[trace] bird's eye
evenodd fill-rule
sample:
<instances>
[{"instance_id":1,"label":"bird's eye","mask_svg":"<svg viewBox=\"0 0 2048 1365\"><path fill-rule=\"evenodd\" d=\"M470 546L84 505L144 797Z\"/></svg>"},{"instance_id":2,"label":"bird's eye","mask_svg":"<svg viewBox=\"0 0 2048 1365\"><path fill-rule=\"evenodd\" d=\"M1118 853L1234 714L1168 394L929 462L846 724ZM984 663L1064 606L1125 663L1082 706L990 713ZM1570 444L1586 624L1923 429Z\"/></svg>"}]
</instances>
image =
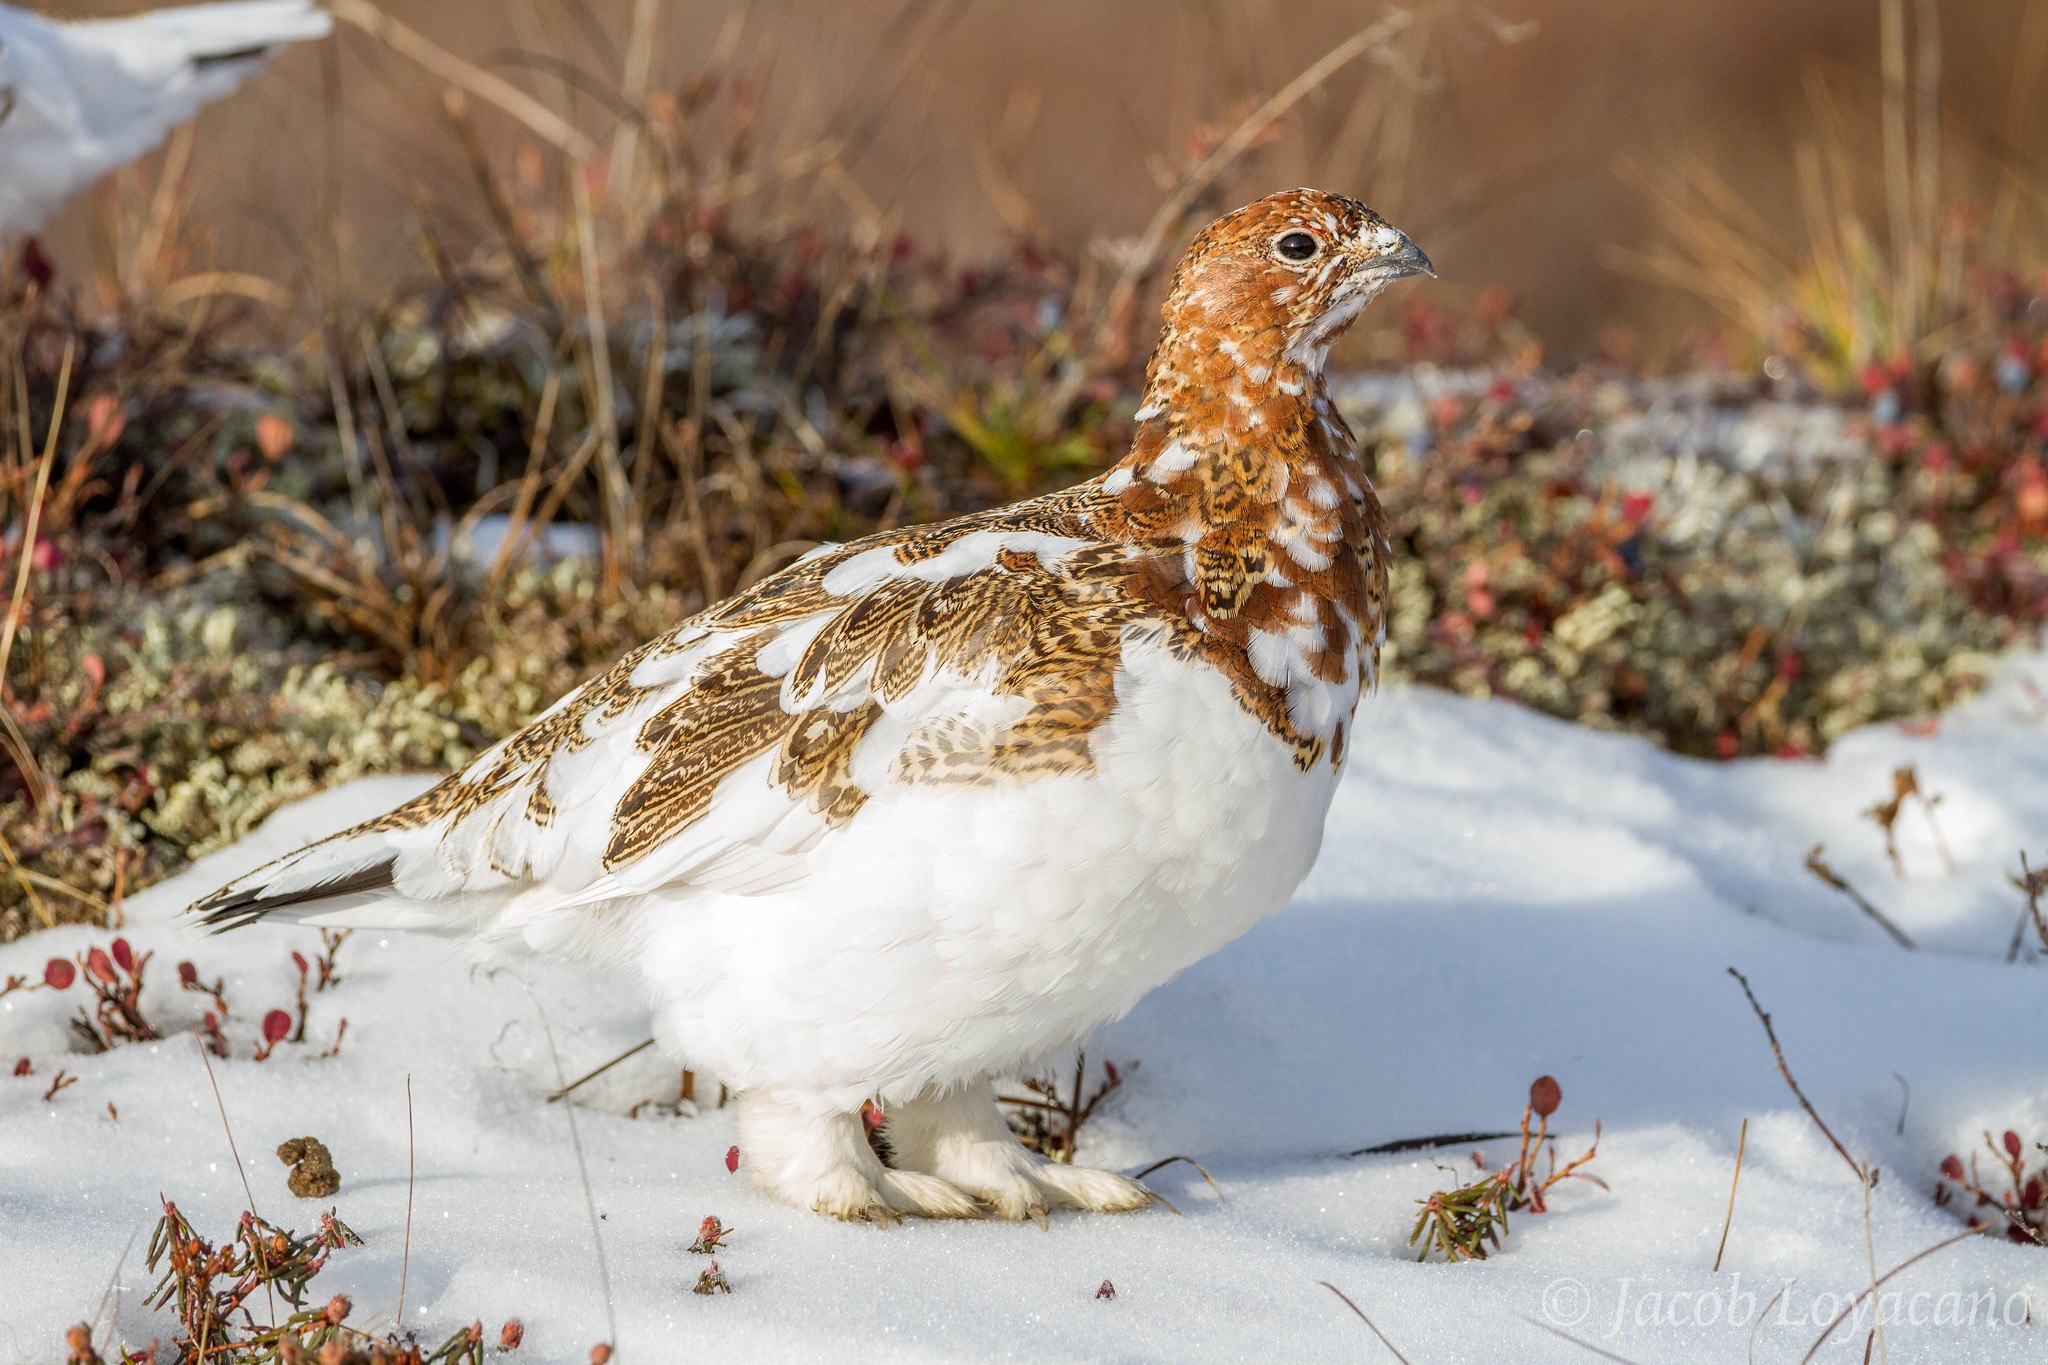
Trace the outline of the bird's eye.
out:
<instances>
[{"instance_id":1,"label":"bird's eye","mask_svg":"<svg viewBox=\"0 0 2048 1365\"><path fill-rule=\"evenodd\" d=\"M1315 257L1320 249L1320 242L1312 234L1302 231L1290 231L1280 236L1274 243L1275 251L1285 260L1297 263L1305 262Z\"/></svg>"}]
</instances>

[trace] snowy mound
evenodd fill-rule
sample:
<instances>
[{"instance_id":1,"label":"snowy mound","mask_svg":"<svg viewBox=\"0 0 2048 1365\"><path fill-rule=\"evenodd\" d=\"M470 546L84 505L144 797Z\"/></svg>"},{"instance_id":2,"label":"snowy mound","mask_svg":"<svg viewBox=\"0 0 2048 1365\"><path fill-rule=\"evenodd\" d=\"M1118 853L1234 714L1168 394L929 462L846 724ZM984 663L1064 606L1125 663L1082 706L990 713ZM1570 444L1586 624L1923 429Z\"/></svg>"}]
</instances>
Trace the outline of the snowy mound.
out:
<instances>
[{"instance_id":1,"label":"snowy mound","mask_svg":"<svg viewBox=\"0 0 2048 1365\"><path fill-rule=\"evenodd\" d=\"M2048 1139L2048 971L2031 951L2010 966L2019 850L2048 834L2048 724L2021 675L2048 679L2048 661L2026 659L2006 682L1932 728L1878 727L1843 740L1824 761L1705 765L1495 704L1400 690L1369 700L1316 872L1291 907L1155 995L1093 1043L1092 1058L1139 1064L1081 1135L1084 1159L1132 1170L1177 1153L1201 1160L1228 1202L1183 1164L1149 1177L1183 1212L1007 1224L842 1225L770 1204L725 1167L734 1127L701 1077L698 1110L675 1105L676 1071L646 1052L554 1105L547 1093L645 1037L645 1013L607 981L548 964L476 972L440 942L359 933L340 949L334 988L310 995L307 1036L251 1061L267 1009L295 1010L292 951L317 952L313 930L262 929L211 940L174 921L180 906L242 869L417 791L419 779L365 781L280 813L252 838L128 903L126 938L151 963L143 1011L168 1037L87 1055L67 1025L81 990L17 990L0 1013L0 1360L54 1359L66 1325L99 1315L99 1342L169 1340L172 1318L145 1310L147 1234L165 1194L208 1236L225 1237L246 1204L191 1028L210 1003L176 981L180 959L225 982L229 1058L213 1063L260 1214L305 1232L331 1202L366 1245L335 1253L311 1300L349 1293L360 1324L389 1328L398 1302L408 1194L407 1076L416 1120L407 1326L433 1342L472 1320L525 1322L520 1359L581 1362L596 1341L616 1340L620 1359L1391 1360L1322 1280L1344 1289L1411 1362L1592 1360L1544 1323L1638 1362L1755 1360L1795 1361L1873 1277L1961 1230L1960 1205L1932 1201L1942 1157L1981 1149L1985 1129ZM1532 1078L1561 1081L1560 1158L1577 1155L1602 1120L1595 1185L1568 1181L1485 1262L1416 1264L1406 1242L1420 1196L1472 1178L1471 1146L1358 1158L1350 1150L1422 1135L1513 1127ZM1884 1284L1892 1359L2039 1362L2048 1349L2048 1251L1987 1236L1943 1250ZM1788 1091L1729 966L1747 973L1805 1091L1851 1152L1882 1169L1867 1218L1858 1184ZM1915 807L1897 822L1901 880L1865 812L1909 763L1937 806L1954 874ZM273 1148L307 1133L329 1144L344 1182L332 1201L295 1200ZM41 978L44 962L109 940L66 928L0 948L0 974ZM1917 944L1908 951L1802 865L1813 844ZM707 1213L738 1229L719 1255L732 1295L692 1295L704 1259L685 1249ZM1722 1268L1712 1270L1743 1119L1747 1148ZM1862 1360L1866 1323L1838 1328L1818 1359ZM45 1101L60 1067L78 1078Z\"/></svg>"}]
</instances>

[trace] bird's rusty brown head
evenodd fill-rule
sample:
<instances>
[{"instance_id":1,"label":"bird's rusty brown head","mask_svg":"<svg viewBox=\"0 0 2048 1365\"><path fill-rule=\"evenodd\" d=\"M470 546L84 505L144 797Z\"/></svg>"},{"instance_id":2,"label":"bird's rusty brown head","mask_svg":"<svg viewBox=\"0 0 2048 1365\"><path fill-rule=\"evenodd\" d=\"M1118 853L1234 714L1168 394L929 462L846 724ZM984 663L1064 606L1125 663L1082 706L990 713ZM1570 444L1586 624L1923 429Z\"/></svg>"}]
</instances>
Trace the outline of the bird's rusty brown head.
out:
<instances>
[{"instance_id":1,"label":"bird's rusty brown head","mask_svg":"<svg viewBox=\"0 0 2048 1365\"><path fill-rule=\"evenodd\" d=\"M1213 383L1224 366L1242 369L1253 386L1262 386L1279 372L1319 374L1329 349L1385 284L1409 275L1435 273L1427 257L1407 237L1360 201L1313 189L1298 189L1268 196L1220 218L1197 235L1177 268L1163 312L1164 327L1148 385L1148 403L1168 401L1198 378Z\"/></svg>"}]
</instances>

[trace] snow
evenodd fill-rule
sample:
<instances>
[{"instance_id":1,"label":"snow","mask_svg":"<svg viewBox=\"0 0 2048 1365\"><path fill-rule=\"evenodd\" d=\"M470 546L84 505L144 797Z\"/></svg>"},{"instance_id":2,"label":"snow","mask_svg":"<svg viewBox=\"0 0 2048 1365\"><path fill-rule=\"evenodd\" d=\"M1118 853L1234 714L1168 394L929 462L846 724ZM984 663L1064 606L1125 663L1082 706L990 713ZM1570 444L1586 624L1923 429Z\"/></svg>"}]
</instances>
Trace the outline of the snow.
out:
<instances>
[{"instance_id":1,"label":"snow","mask_svg":"<svg viewBox=\"0 0 2048 1365\"><path fill-rule=\"evenodd\" d=\"M174 920L178 907L242 869L419 790L424 778L363 781L282 812L248 840L129 902L127 938L154 953L146 1008L168 1031L196 1022L203 999L175 989L179 958L227 980L235 1058L214 1066L260 1213L304 1231L327 1204L293 1200L273 1147L303 1133L327 1141L345 1180L334 1204L367 1245L336 1254L314 1294L350 1293L359 1324L392 1323L405 1242L409 1075L417 1152L406 1321L431 1342L475 1318L526 1323L521 1359L581 1362L593 1342L616 1339L619 1360L873 1358L895 1360L1392 1360L1321 1279L1347 1292L1411 1362L1586 1361L1597 1357L1543 1329L1546 1320L1624 1359L1739 1361L1797 1361L1833 1313L1883 1271L1961 1228L1930 1196L1941 1157L1976 1149L1985 1129L2048 1137L2048 976L2034 955L2003 962L2021 901L2005 878L2048 825L2048 727L2020 677L2048 681L2048 658L2026 656L1984 697L1925 727L1878 726L1845 739L1823 762L1698 763L1496 703L1397 689L1369 700L1317 868L1292 905L1101 1033L1090 1056L1141 1064L1083 1134L1083 1159L1128 1170L1186 1153L1216 1176L1227 1203L1184 1164L1150 1178L1182 1211L1025 1224L846 1226L765 1202L725 1169L731 1111L625 1116L637 1100L674 1098L675 1070L647 1052L554 1106L544 1094L645 1037L644 1011L601 978L546 962L475 972L447 944L360 933L340 951L341 983L313 999L311 1043L249 1061L257 1018L292 998L291 949L318 946L310 929L259 929L211 940ZM101 1343L168 1335L169 1318L147 1312L143 1249L163 1191L208 1235L224 1236L246 1203L196 1045L184 1035L91 1057L70 1049L78 987L0 999L0 1063L31 1057L34 1077L0 1076L0 1361L53 1359L63 1328L100 1308ZM1549 1072L1563 1084L1560 1155L1576 1155L1603 1121L1594 1185L1562 1186L1549 1213L1513 1217L1505 1247L1485 1263L1416 1265L1405 1245L1417 1199L1471 1168L1468 1149L1350 1158L1350 1149L1417 1135L1514 1126L1531 1079ZM1898 1276L1890 1358L1974 1362L2043 1360L2048 1253L1987 1237L1949 1248ZM1932 793L1959 871L1949 876L1917 810L1899 821L1906 880L1893 876L1866 810L1909 762ZM1748 974L1807 1093L1852 1152L1882 1168L1867 1219L1857 1182L1792 1099L1728 966ZM1906 951L1801 866L1814 843L1921 945ZM0 948L0 973L27 974L109 936L66 928ZM704 1259L684 1251L706 1213L738 1229L719 1258L731 1296L690 1294ZM1723 1268L1712 1270L1743 1119L1748 1143ZM1845 1324L1817 1359L1862 1360L1864 1331ZM602 1273L576 1152L579 1139L602 1243ZM41 1094L60 1065L81 1078L46 1104ZM347 1016L339 1056L316 1058ZM1975 1325L1932 1324L1964 1304Z\"/></svg>"}]
</instances>

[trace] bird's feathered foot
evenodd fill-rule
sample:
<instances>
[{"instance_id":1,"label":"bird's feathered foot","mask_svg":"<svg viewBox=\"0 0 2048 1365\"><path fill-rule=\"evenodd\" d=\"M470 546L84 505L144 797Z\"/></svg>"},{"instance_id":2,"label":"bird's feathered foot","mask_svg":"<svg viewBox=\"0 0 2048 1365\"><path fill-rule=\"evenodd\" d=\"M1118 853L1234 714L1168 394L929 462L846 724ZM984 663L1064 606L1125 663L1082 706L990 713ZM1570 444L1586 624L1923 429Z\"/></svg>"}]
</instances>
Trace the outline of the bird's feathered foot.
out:
<instances>
[{"instance_id":1,"label":"bird's feathered foot","mask_svg":"<svg viewBox=\"0 0 2048 1365\"><path fill-rule=\"evenodd\" d=\"M898 1217L977 1218L985 1212L973 1197L943 1179L916 1171L891 1169L883 1165L868 1142L858 1114L821 1115L763 1094L748 1091L738 1098L739 1145L743 1161L756 1186L784 1202L846 1220L866 1219L885 1225Z\"/></svg>"},{"instance_id":2,"label":"bird's feathered foot","mask_svg":"<svg viewBox=\"0 0 2048 1365\"><path fill-rule=\"evenodd\" d=\"M1050 1161L1025 1149L1006 1126L991 1089L985 1085L956 1090L889 1107L883 1130L897 1174L920 1172L970 1194L998 1217L1011 1220L1032 1218L1043 1223L1049 1209L1062 1207L1095 1212L1127 1212L1149 1207L1156 1199L1141 1183L1114 1172Z\"/></svg>"}]
</instances>

